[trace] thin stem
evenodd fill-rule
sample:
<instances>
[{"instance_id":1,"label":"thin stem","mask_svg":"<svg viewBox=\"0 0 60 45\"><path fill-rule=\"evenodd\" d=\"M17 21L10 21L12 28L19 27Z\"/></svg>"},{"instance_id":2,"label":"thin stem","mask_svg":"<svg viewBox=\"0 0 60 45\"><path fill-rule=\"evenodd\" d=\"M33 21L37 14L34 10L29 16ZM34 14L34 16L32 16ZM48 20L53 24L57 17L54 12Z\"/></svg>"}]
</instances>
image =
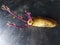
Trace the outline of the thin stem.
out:
<instances>
[{"instance_id":1,"label":"thin stem","mask_svg":"<svg viewBox=\"0 0 60 45\"><path fill-rule=\"evenodd\" d=\"M8 12L13 16L14 16L19 19L26 23L27 21L22 18L24 17L16 15L14 12L9 9L10 8L4 5L2 5L2 10L6 10Z\"/></svg>"},{"instance_id":2,"label":"thin stem","mask_svg":"<svg viewBox=\"0 0 60 45\"><path fill-rule=\"evenodd\" d=\"M16 26L18 25L14 24L10 23L12 24L8 24L8 26L13 26L19 28L24 28L28 27L28 25L20 26Z\"/></svg>"},{"instance_id":3,"label":"thin stem","mask_svg":"<svg viewBox=\"0 0 60 45\"><path fill-rule=\"evenodd\" d=\"M32 20L31 13L32 12L27 12L25 9L25 12L28 18Z\"/></svg>"},{"instance_id":4,"label":"thin stem","mask_svg":"<svg viewBox=\"0 0 60 45\"><path fill-rule=\"evenodd\" d=\"M9 10L8 12L13 16L14 16L19 19L26 23L27 21L22 18L24 17L16 15L15 13Z\"/></svg>"}]
</instances>

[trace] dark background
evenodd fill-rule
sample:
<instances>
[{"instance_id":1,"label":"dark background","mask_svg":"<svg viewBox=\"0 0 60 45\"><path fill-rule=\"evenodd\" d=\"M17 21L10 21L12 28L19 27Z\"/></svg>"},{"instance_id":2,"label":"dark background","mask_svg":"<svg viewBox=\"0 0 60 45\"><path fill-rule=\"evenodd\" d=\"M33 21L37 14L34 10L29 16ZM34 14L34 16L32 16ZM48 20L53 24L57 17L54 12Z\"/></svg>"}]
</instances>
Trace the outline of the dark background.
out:
<instances>
[{"instance_id":1,"label":"dark background","mask_svg":"<svg viewBox=\"0 0 60 45\"><path fill-rule=\"evenodd\" d=\"M0 0L0 45L60 45L60 0ZM9 27L5 24L9 21L10 21L17 24L18 25L24 26L24 23L20 20L16 18L15 19L7 12L2 10L1 7L3 4L7 5L9 8L19 15L21 15L27 20L26 16L24 12L24 9L26 9L26 10L31 12L31 16L42 16L51 18L57 21L58 22L58 26L55 28L50 29L48 28L42 28L32 27L32 26L28 28L21 29L14 27Z\"/></svg>"}]
</instances>

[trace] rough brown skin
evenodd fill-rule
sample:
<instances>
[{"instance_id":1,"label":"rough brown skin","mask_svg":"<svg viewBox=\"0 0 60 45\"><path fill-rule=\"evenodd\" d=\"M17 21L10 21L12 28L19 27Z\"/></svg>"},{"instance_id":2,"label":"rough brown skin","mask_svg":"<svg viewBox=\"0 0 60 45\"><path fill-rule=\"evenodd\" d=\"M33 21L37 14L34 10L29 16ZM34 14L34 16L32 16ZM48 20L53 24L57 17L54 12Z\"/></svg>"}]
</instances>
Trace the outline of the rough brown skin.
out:
<instances>
[{"instance_id":1,"label":"rough brown skin","mask_svg":"<svg viewBox=\"0 0 60 45\"><path fill-rule=\"evenodd\" d=\"M32 26L41 27L47 27L52 28L57 26L57 22L55 20L47 18L41 17L33 17L33 19L32 20L28 20L28 24Z\"/></svg>"}]
</instances>

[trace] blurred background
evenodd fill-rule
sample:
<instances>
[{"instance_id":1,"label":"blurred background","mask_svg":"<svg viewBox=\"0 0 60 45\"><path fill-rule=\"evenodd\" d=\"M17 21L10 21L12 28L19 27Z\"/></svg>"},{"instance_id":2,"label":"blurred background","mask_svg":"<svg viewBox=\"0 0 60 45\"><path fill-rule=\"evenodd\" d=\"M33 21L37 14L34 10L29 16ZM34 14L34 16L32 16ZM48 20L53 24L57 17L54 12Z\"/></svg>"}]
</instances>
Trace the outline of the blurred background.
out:
<instances>
[{"instance_id":1,"label":"blurred background","mask_svg":"<svg viewBox=\"0 0 60 45\"><path fill-rule=\"evenodd\" d=\"M0 0L0 45L60 45L60 0ZM27 18L24 12L24 9L26 9L26 10L31 12L31 16L35 17L33 16L37 17L35 16L41 16L51 18L57 21L59 25L55 28L50 29L48 28L42 28L32 27L32 26L28 28L21 29L14 27L9 27L5 24L9 21L10 21L17 24L18 25L24 26L25 23L20 20L16 18L12 18L14 17L12 16L7 12L2 10L1 7L3 4L6 5L17 14L20 16L22 15L27 21Z\"/></svg>"}]
</instances>

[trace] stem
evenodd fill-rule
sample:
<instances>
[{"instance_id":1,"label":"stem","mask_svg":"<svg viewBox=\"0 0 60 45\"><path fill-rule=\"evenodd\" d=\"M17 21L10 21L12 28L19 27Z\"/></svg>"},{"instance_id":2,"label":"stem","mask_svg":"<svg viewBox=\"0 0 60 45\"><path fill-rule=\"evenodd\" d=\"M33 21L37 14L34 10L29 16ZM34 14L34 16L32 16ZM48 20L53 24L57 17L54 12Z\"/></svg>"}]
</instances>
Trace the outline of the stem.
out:
<instances>
[{"instance_id":1,"label":"stem","mask_svg":"<svg viewBox=\"0 0 60 45\"><path fill-rule=\"evenodd\" d=\"M10 10L8 6L2 5L2 10L4 10L8 12L13 16L14 16L19 19L23 21L23 22L27 22L28 21L24 20L22 16L20 16L16 15L13 11Z\"/></svg>"},{"instance_id":2,"label":"stem","mask_svg":"<svg viewBox=\"0 0 60 45\"><path fill-rule=\"evenodd\" d=\"M26 23L27 21L22 18L22 16L19 16L15 14L15 13L10 10L6 10L13 16L14 16L19 19Z\"/></svg>"},{"instance_id":3,"label":"stem","mask_svg":"<svg viewBox=\"0 0 60 45\"><path fill-rule=\"evenodd\" d=\"M26 11L25 9L25 12L28 18L32 20L31 13Z\"/></svg>"}]
</instances>

